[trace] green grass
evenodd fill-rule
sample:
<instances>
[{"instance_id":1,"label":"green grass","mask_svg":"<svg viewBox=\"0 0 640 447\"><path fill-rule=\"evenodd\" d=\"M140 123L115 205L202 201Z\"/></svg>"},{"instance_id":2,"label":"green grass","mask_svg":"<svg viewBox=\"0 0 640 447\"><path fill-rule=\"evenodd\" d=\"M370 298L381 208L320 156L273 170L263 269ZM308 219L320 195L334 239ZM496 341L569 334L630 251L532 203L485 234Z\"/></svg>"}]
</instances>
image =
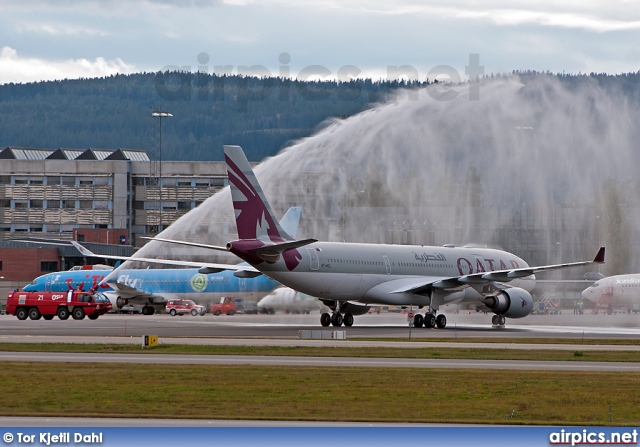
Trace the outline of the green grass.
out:
<instances>
[{"instance_id":1,"label":"green grass","mask_svg":"<svg viewBox=\"0 0 640 447\"><path fill-rule=\"evenodd\" d=\"M613 406L613 426L636 425L640 417L640 373L605 372L537 371L388 368L318 368L312 367L109 364L4 362L0 371L0 416L54 416L233 419L265 420L347 421L497 424L609 425L609 406ZM580 350L525 350L446 348L253 347L247 346L162 345L142 350L140 345L46 344L0 343L0 351L199 354L206 355L274 355L407 358L439 358L639 362L640 353L631 351L611 352Z\"/></svg>"},{"instance_id":2,"label":"green grass","mask_svg":"<svg viewBox=\"0 0 640 447\"><path fill-rule=\"evenodd\" d=\"M257 420L360 421L504 424L609 425L609 405L613 406L613 425L636 425L640 417L640 373L594 373L541 371L452 370L284 367L111 364L90 364L6 362L0 370L0 416L52 416L240 419Z\"/></svg>"}]
</instances>

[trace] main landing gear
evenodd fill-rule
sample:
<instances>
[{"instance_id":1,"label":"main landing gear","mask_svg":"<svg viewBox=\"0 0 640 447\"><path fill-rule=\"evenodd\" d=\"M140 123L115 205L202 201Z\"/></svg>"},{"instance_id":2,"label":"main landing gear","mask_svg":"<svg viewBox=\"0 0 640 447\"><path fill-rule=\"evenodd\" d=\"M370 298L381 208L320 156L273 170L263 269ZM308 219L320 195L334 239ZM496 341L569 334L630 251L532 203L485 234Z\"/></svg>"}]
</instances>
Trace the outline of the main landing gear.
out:
<instances>
[{"instance_id":1,"label":"main landing gear","mask_svg":"<svg viewBox=\"0 0 640 447\"><path fill-rule=\"evenodd\" d=\"M502 315L494 315L492 318L492 325L495 326L499 326L504 327L506 322L506 320L504 316Z\"/></svg>"},{"instance_id":2,"label":"main landing gear","mask_svg":"<svg viewBox=\"0 0 640 447\"><path fill-rule=\"evenodd\" d=\"M446 327L447 322L446 318L444 314L435 315L430 312L423 315L416 313L414 317L413 326L416 327L421 327L432 328L436 327L442 329Z\"/></svg>"},{"instance_id":3,"label":"main landing gear","mask_svg":"<svg viewBox=\"0 0 640 447\"><path fill-rule=\"evenodd\" d=\"M321 324L323 327L327 327L331 325L338 327L343 324L347 327L351 327L354 322L354 316L350 313L346 313L343 315L339 312L335 312L331 315L328 313L323 313L321 316Z\"/></svg>"}]
</instances>

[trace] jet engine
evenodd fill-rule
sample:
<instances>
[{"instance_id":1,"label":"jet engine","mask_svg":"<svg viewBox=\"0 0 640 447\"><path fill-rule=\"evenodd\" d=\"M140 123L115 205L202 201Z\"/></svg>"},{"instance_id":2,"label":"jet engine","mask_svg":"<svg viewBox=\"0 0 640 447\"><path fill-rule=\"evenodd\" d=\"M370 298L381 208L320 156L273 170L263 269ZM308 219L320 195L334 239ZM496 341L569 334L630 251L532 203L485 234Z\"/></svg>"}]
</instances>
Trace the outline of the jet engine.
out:
<instances>
[{"instance_id":1,"label":"jet engine","mask_svg":"<svg viewBox=\"0 0 640 447\"><path fill-rule=\"evenodd\" d=\"M120 297L119 296L116 300L116 302L117 308L121 309L124 306L128 304L128 300Z\"/></svg>"},{"instance_id":2,"label":"jet engine","mask_svg":"<svg viewBox=\"0 0 640 447\"><path fill-rule=\"evenodd\" d=\"M486 297L482 301L490 310L499 315L503 315L510 318L521 318L530 314L533 309L533 299L529 292L521 288L514 288L504 289L498 295Z\"/></svg>"}]
</instances>

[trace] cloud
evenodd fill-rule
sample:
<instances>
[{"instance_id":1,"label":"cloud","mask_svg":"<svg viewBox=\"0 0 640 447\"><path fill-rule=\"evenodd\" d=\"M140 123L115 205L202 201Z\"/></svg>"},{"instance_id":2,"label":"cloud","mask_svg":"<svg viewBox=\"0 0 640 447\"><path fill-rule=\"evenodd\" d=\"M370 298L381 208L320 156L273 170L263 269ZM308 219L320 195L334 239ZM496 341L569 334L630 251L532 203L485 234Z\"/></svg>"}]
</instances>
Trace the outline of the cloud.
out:
<instances>
[{"instance_id":1,"label":"cloud","mask_svg":"<svg viewBox=\"0 0 640 447\"><path fill-rule=\"evenodd\" d=\"M44 80L53 80L79 78L89 78L105 76L121 73L130 73L140 71L132 65L128 64L118 58L109 60L99 57L92 61L85 59L51 60L36 58L26 58L19 56L15 49L5 46L0 51L0 84L15 82L21 83L28 82L36 82Z\"/></svg>"},{"instance_id":2,"label":"cloud","mask_svg":"<svg viewBox=\"0 0 640 447\"><path fill-rule=\"evenodd\" d=\"M56 24L44 24L29 23L17 26L17 30L22 33L36 33L54 36L94 36L105 37L110 34L97 28L79 27L66 24L62 25Z\"/></svg>"}]
</instances>

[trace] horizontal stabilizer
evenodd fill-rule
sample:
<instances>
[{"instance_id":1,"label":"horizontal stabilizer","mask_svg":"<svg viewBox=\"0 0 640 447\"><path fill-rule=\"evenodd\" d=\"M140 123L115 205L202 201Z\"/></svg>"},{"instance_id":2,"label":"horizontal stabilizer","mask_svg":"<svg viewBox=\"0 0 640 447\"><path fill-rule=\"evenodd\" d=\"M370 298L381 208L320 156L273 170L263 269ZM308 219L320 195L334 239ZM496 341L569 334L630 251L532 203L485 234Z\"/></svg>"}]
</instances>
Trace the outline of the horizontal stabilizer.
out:
<instances>
[{"instance_id":1,"label":"horizontal stabilizer","mask_svg":"<svg viewBox=\"0 0 640 447\"><path fill-rule=\"evenodd\" d=\"M262 259L268 262L275 262L284 251L298 248L317 242L317 239L306 239L302 240L286 242L278 244L263 246L254 249L248 250L254 253Z\"/></svg>"}]
</instances>

